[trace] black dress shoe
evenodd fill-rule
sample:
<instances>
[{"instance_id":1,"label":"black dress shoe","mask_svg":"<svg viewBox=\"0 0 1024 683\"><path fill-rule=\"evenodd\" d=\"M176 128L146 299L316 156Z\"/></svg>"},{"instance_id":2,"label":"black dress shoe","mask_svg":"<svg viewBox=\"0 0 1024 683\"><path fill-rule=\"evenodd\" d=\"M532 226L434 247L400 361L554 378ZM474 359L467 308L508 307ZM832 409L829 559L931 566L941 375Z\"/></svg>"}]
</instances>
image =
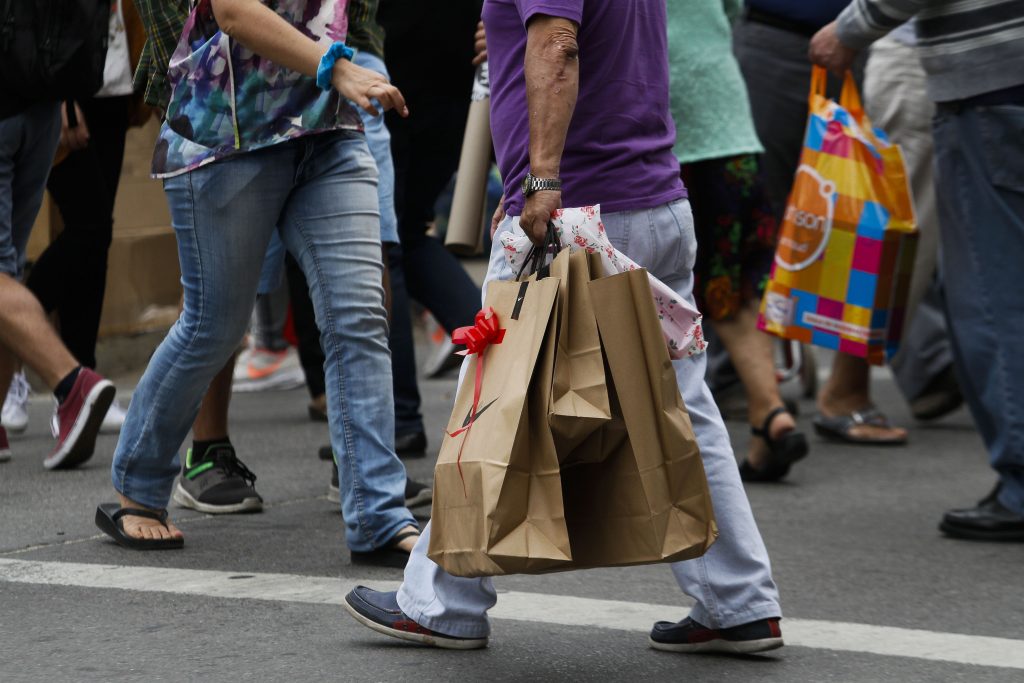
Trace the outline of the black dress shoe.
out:
<instances>
[{"instance_id":1,"label":"black dress shoe","mask_svg":"<svg viewBox=\"0 0 1024 683\"><path fill-rule=\"evenodd\" d=\"M396 435L395 440L395 450L397 454L408 456L423 456L425 453L427 442L424 432L413 432L408 434Z\"/></svg>"},{"instance_id":2,"label":"black dress shoe","mask_svg":"<svg viewBox=\"0 0 1024 683\"><path fill-rule=\"evenodd\" d=\"M999 485L995 490L973 508L952 510L945 514L939 528L948 536L964 539L987 541L1024 541L1024 515L1015 513L1001 504L998 499Z\"/></svg>"}]
</instances>

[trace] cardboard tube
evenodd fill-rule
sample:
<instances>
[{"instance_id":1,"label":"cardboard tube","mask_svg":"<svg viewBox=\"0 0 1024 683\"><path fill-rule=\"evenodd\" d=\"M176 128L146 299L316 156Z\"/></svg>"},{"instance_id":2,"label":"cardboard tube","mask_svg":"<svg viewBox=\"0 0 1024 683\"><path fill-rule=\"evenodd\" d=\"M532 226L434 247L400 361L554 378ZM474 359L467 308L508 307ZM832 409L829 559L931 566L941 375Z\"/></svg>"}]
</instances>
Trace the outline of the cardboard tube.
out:
<instances>
[{"instance_id":1,"label":"cardboard tube","mask_svg":"<svg viewBox=\"0 0 1024 683\"><path fill-rule=\"evenodd\" d=\"M446 247L455 254L462 256L474 255L479 252L484 224L481 217L486 210L487 181L491 162L491 137L489 115L489 91L486 87L487 82L486 63L478 69L473 98L467 119L445 243Z\"/></svg>"}]
</instances>

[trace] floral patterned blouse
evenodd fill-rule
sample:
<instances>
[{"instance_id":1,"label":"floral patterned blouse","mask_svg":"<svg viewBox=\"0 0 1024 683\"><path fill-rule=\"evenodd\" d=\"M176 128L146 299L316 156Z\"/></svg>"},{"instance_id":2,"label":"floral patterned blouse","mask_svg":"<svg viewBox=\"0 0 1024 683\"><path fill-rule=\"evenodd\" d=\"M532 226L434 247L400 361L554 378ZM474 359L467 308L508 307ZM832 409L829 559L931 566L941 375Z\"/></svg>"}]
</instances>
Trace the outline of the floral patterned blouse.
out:
<instances>
[{"instance_id":1,"label":"floral patterned blouse","mask_svg":"<svg viewBox=\"0 0 1024 683\"><path fill-rule=\"evenodd\" d=\"M170 61L168 76L172 89L164 123L159 134L152 164L152 174L157 177L169 177L186 172L228 156L270 146L305 135L337 129L362 129L358 113L334 91L324 92L317 87L314 79L276 64L252 52L221 31L213 14L210 0L199 0L184 27L181 39ZM347 0L262 0L265 4L307 36L325 45L345 39L347 28Z\"/></svg>"}]
</instances>

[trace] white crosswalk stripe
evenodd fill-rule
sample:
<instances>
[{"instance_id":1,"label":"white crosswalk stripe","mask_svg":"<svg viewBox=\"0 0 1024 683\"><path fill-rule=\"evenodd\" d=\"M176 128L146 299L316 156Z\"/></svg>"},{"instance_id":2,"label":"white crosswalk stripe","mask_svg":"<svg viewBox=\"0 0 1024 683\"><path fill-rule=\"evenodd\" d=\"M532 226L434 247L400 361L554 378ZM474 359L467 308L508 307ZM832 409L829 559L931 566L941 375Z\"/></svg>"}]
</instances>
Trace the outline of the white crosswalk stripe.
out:
<instances>
[{"instance_id":1,"label":"white crosswalk stripe","mask_svg":"<svg viewBox=\"0 0 1024 683\"><path fill-rule=\"evenodd\" d=\"M19 560L0 558L0 581L5 582L207 596L216 598L279 601L297 603L340 605L349 589L360 584L383 590L395 590L397 583L287 574L257 573ZM782 624L786 645L992 667L1024 670L1024 641L1011 639L844 622L787 618ZM512 591L500 593L498 603L491 613L492 618L572 626L584 626L645 633L656 619L679 619L683 610L677 605L662 605Z\"/></svg>"}]
</instances>

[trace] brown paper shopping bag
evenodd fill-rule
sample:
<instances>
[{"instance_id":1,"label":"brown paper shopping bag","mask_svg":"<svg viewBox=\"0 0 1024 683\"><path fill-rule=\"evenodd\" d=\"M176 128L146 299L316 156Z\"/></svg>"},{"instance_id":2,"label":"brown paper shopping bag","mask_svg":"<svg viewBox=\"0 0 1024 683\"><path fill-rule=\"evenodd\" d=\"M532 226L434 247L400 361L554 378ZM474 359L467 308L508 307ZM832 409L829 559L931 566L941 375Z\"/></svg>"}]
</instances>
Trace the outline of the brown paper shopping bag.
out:
<instances>
[{"instance_id":1,"label":"brown paper shopping bag","mask_svg":"<svg viewBox=\"0 0 1024 683\"><path fill-rule=\"evenodd\" d=\"M651 297L646 271L637 270L594 280L589 285L609 374L612 420L577 447L602 452L581 457L586 463L564 467L561 471L565 514L571 541L572 563L557 569L615 566L677 561L703 555L717 535L709 489L692 426L682 400Z\"/></svg>"},{"instance_id":2,"label":"brown paper shopping bag","mask_svg":"<svg viewBox=\"0 0 1024 683\"><path fill-rule=\"evenodd\" d=\"M461 385L436 465L429 558L456 576L480 576L513 573L535 573L551 569L570 560L568 533L565 523L557 455L548 422L552 369L557 339L557 319L554 313L559 285L557 277L523 282L490 282L485 302L496 314L498 324L505 330L501 342L488 347L482 352L483 365L477 381L482 356L471 355L467 373Z\"/></svg>"},{"instance_id":3,"label":"brown paper shopping bag","mask_svg":"<svg viewBox=\"0 0 1024 683\"><path fill-rule=\"evenodd\" d=\"M559 279L559 295L556 306L558 321L558 333L551 388L549 423L561 464L566 465L586 457L600 456L600 451L575 449L581 442L611 419L603 356L598 328L588 285L592 278L601 276L599 261L593 264L599 270L593 270L585 252L563 249L549 266L550 276ZM566 461L572 453L576 459Z\"/></svg>"}]
</instances>

